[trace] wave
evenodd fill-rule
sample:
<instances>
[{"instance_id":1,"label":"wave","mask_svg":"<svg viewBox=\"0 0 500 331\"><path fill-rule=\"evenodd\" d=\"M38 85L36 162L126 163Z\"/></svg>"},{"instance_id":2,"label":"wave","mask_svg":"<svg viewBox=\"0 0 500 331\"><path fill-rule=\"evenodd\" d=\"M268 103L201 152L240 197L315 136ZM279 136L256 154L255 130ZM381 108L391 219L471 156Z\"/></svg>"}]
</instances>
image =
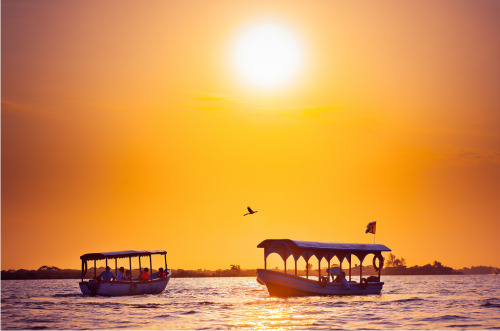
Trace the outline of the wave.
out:
<instances>
[{"instance_id":1,"label":"wave","mask_svg":"<svg viewBox=\"0 0 500 331\"><path fill-rule=\"evenodd\" d=\"M49 329L49 327L45 324L53 322L53 320L47 319L40 319L34 318L36 319L26 319L25 322L29 325L31 325L26 329L34 330L38 330ZM41 323L39 324L34 324L36 323Z\"/></svg>"},{"instance_id":2,"label":"wave","mask_svg":"<svg viewBox=\"0 0 500 331\"><path fill-rule=\"evenodd\" d=\"M26 329L33 330L40 330L49 329L49 327L45 326L33 326Z\"/></svg>"},{"instance_id":3,"label":"wave","mask_svg":"<svg viewBox=\"0 0 500 331\"><path fill-rule=\"evenodd\" d=\"M412 297L414 298L402 299L391 301L389 302L391 303L395 303L412 302L421 301L425 301L425 299L416 297Z\"/></svg>"},{"instance_id":4,"label":"wave","mask_svg":"<svg viewBox=\"0 0 500 331\"><path fill-rule=\"evenodd\" d=\"M51 297L80 297L83 295L79 293L78 294L72 293L68 293L66 294L55 294Z\"/></svg>"},{"instance_id":5,"label":"wave","mask_svg":"<svg viewBox=\"0 0 500 331\"><path fill-rule=\"evenodd\" d=\"M485 303L483 303L479 306L483 307L496 308L500 308L500 299L496 298L491 298L483 301Z\"/></svg>"},{"instance_id":6,"label":"wave","mask_svg":"<svg viewBox=\"0 0 500 331\"><path fill-rule=\"evenodd\" d=\"M479 324L454 324L446 326L452 328L470 329L472 327L483 327L483 325Z\"/></svg>"},{"instance_id":7,"label":"wave","mask_svg":"<svg viewBox=\"0 0 500 331\"><path fill-rule=\"evenodd\" d=\"M151 308L159 308L163 305L154 303L150 303L148 304L136 304L130 305L131 307L136 308L148 309Z\"/></svg>"},{"instance_id":8,"label":"wave","mask_svg":"<svg viewBox=\"0 0 500 331\"><path fill-rule=\"evenodd\" d=\"M446 320L464 320L469 319L469 317L457 315L443 315L441 316L431 317L423 319L421 320L426 321L436 322Z\"/></svg>"},{"instance_id":9,"label":"wave","mask_svg":"<svg viewBox=\"0 0 500 331\"><path fill-rule=\"evenodd\" d=\"M75 305L80 306L86 307L89 306L96 306L101 307L105 306L109 308L127 305L128 306L133 306L133 305L115 302L107 302L92 301L88 302L76 302Z\"/></svg>"},{"instance_id":10,"label":"wave","mask_svg":"<svg viewBox=\"0 0 500 331\"><path fill-rule=\"evenodd\" d=\"M163 315L153 316L153 318L172 318L176 317L168 314L161 314Z\"/></svg>"},{"instance_id":11,"label":"wave","mask_svg":"<svg viewBox=\"0 0 500 331\"><path fill-rule=\"evenodd\" d=\"M206 301L202 301L198 303L201 305L211 305L215 304L214 302Z\"/></svg>"},{"instance_id":12,"label":"wave","mask_svg":"<svg viewBox=\"0 0 500 331\"><path fill-rule=\"evenodd\" d=\"M319 306L322 306L330 308L336 308L346 306L347 306L351 303L346 302L342 302L338 301L340 302L328 302L320 303Z\"/></svg>"},{"instance_id":13,"label":"wave","mask_svg":"<svg viewBox=\"0 0 500 331\"><path fill-rule=\"evenodd\" d=\"M43 309L42 306L47 305L56 305L57 303L50 301L33 301L31 302L26 302L26 305L29 306L40 306L42 310Z\"/></svg>"},{"instance_id":14,"label":"wave","mask_svg":"<svg viewBox=\"0 0 500 331\"><path fill-rule=\"evenodd\" d=\"M181 313L184 315L194 314L198 312L196 311L192 310L187 312Z\"/></svg>"}]
</instances>

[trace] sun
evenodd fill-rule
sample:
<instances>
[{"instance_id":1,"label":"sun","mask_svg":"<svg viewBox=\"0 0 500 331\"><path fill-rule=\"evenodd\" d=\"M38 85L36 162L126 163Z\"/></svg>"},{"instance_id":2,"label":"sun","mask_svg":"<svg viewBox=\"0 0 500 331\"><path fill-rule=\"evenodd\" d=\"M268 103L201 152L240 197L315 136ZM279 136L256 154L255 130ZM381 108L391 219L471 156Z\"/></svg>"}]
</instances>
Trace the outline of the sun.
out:
<instances>
[{"instance_id":1,"label":"sun","mask_svg":"<svg viewBox=\"0 0 500 331\"><path fill-rule=\"evenodd\" d=\"M234 45L233 54L233 62L239 74L250 83L258 87L268 88L282 85L290 81L297 72L300 67L303 55L299 41L290 29L277 23L271 22L262 22L248 27L244 30L239 35Z\"/></svg>"}]
</instances>

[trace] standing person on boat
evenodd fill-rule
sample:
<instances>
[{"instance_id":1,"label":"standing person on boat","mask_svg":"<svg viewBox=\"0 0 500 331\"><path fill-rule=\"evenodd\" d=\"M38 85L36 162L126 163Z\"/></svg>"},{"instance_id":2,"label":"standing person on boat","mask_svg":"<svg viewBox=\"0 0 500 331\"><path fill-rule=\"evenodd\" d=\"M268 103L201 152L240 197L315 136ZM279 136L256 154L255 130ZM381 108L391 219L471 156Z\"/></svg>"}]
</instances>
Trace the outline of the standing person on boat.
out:
<instances>
[{"instance_id":1,"label":"standing person on boat","mask_svg":"<svg viewBox=\"0 0 500 331\"><path fill-rule=\"evenodd\" d=\"M143 270L143 271L140 276L139 281L145 281L149 280L149 268L145 267Z\"/></svg>"},{"instance_id":2,"label":"standing person on boat","mask_svg":"<svg viewBox=\"0 0 500 331\"><path fill-rule=\"evenodd\" d=\"M118 281L123 281L124 279L124 267L120 267L116 277L117 282Z\"/></svg>"},{"instance_id":3,"label":"standing person on boat","mask_svg":"<svg viewBox=\"0 0 500 331\"><path fill-rule=\"evenodd\" d=\"M102 272L101 271L100 277L99 275L100 280L105 281L112 281L110 280L115 279L114 274L110 271L110 267L108 266L106 266L106 270Z\"/></svg>"}]
</instances>

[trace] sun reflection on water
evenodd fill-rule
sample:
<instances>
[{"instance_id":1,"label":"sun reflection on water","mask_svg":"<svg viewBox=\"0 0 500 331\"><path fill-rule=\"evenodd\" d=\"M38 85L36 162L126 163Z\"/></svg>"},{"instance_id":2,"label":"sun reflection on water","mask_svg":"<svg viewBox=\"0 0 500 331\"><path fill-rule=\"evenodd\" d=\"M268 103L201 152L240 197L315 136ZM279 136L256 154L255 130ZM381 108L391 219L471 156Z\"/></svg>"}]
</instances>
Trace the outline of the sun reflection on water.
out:
<instances>
[{"instance_id":1,"label":"sun reflection on water","mask_svg":"<svg viewBox=\"0 0 500 331\"><path fill-rule=\"evenodd\" d=\"M265 298L258 303L251 305L241 304L246 306L245 321L239 320L231 325L235 328L249 328L257 330L270 330L268 329L279 330L300 329L314 325L317 321L318 316L316 311L311 307L301 305L297 306L297 299L293 300L274 298Z\"/></svg>"}]
</instances>

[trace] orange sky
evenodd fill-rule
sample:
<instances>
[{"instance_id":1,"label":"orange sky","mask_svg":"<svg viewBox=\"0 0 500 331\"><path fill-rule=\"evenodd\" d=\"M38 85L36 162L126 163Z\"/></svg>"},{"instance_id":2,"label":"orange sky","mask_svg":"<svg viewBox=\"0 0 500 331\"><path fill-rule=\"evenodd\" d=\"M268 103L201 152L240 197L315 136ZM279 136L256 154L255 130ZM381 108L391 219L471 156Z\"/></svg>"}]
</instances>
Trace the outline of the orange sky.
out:
<instances>
[{"instance_id":1,"label":"orange sky","mask_svg":"<svg viewBox=\"0 0 500 331\"><path fill-rule=\"evenodd\" d=\"M341 1L66 1L1 1L2 74L2 174L1 269L36 268L47 264L65 268L80 268L79 256L85 253L134 249L166 249L170 268L201 269L228 268L231 263L254 269L263 265L263 252L255 246L267 237L336 242L373 242L373 236L363 233L368 222L377 220L377 242L388 246L411 265L440 261L446 266L499 265L500 157L500 26L498 1L345 2ZM300 42L304 56L299 72L282 86L266 89L252 87L237 73L231 60L231 48L244 28L264 19L287 27ZM247 204L260 212L243 218Z\"/></svg>"}]
</instances>

